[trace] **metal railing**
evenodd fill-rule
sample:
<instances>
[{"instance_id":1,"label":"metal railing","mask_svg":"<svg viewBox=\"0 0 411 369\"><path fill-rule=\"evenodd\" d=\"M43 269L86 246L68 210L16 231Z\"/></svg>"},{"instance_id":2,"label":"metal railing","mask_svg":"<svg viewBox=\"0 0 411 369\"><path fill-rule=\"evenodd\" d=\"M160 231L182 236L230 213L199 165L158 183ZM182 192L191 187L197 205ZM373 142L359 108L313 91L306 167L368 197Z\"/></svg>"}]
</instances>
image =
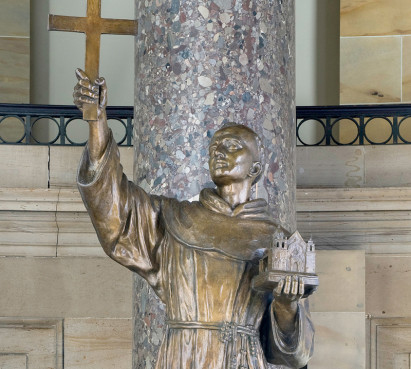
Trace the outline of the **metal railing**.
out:
<instances>
[{"instance_id":1,"label":"metal railing","mask_svg":"<svg viewBox=\"0 0 411 369\"><path fill-rule=\"evenodd\" d=\"M365 145L369 144L373 145L394 144L411 144L411 104L402 104L390 105L386 105L331 106L321 107L322 106L309 107L297 107L297 136L298 144L305 146L332 145Z\"/></svg>"},{"instance_id":2,"label":"metal railing","mask_svg":"<svg viewBox=\"0 0 411 369\"><path fill-rule=\"evenodd\" d=\"M302 146L359 145L370 144L374 145L389 144L411 144L411 105L398 104L396 105L378 105L297 107L297 144ZM29 144L52 145L84 145L83 135L80 139L71 136L70 127L83 118L77 108L73 106L53 106L18 104L0 104L0 144ZM123 146L132 146L133 126L133 107L107 107L107 114L109 123L116 123L116 141ZM6 137L9 131L13 131L14 137ZM48 132L44 139L44 131Z\"/></svg>"},{"instance_id":3,"label":"metal railing","mask_svg":"<svg viewBox=\"0 0 411 369\"><path fill-rule=\"evenodd\" d=\"M74 106L57 106L18 104L0 104L0 144L28 144L51 145L71 145L80 146L85 145L86 141L70 136L70 126L82 120L82 115L78 109ZM107 107L107 117L110 123L116 122L116 140L119 145L126 146L132 146L133 128L133 108L127 106ZM11 131L12 126L14 134L9 134L12 138L6 138L4 132ZM44 131L47 131L50 137L44 138ZM40 130L40 123L42 126Z\"/></svg>"}]
</instances>

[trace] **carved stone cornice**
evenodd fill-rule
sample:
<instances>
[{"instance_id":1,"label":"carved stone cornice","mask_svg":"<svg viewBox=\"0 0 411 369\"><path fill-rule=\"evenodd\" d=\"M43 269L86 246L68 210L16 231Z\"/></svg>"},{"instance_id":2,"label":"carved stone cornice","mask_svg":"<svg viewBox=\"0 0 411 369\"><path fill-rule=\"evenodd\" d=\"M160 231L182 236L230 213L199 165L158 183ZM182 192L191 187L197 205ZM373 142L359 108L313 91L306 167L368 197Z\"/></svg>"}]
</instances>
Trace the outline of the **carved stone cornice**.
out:
<instances>
[{"instance_id":1,"label":"carved stone cornice","mask_svg":"<svg viewBox=\"0 0 411 369\"><path fill-rule=\"evenodd\" d=\"M390 252L394 253L411 252L411 197L411 188L361 188L339 189L335 188L297 189L297 211L298 229L305 239L312 237L319 249L363 249L369 252ZM76 188L43 189L0 188L0 256L104 256L85 208Z\"/></svg>"},{"instance_id":2,"label":"carved stone cornice","mask_svg":"<svg viewBox=\"0 0 411 369\"><path fill-rule=\"evenodd\" d=\"M297 194L297 219L298 229L305 239L312 237L319 249L360 249L370 253L411 253L411 188L403 187L388 187L386 188L350 188L298 189Z\"/></svg>"}]
</instances>

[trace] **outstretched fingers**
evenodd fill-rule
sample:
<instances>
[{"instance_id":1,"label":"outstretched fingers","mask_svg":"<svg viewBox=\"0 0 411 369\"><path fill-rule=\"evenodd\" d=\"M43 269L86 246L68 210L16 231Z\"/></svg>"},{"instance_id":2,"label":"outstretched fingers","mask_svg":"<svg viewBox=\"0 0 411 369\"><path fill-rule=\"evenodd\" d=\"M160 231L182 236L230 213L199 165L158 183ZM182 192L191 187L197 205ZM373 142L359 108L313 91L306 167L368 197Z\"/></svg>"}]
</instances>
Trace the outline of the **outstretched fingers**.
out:
<instances>
[{"instance_id":1,"label":"outstretched fingers","mask_svg":"<svg viewBox=\"0 0 411 369\"><path fill-rule=\"evenodd\" d=\"M299 281L298 293L298 297L301 298L304 296L305 291L305 287L304 282L302 278L300 278Z\"/></svg>"},{"instance_id":2,"label":"outstretched fingers","mask_svg":"<svg viewBox=\"0 0 411 369\"><path fill-rule=\"evenodd\" d=\"M299 289L299 278L297 276L293 276L292 279L291 295L291 297L296 297L298 295Z\"/></svg>"},{"instance_id":3,"label":"outstretched fingers","mask_svg":"<svg viewBox=\"0 0 411 369\"><path fill-rule=\"evenodd\" d=\"M274 292L273 290L275 296L280 296L282 294L284 285L284 279L281 279L274 290Z\"/></svg>"},{"instance_id":4,"label":"outstretched fingers","mask_svg":"<svg viewBox=\"0 0 411 369\"><path fill-rule=\"evenodd\" d=\"M286 301L290 302L297 301L303 297L304 293L304 283L302 279L295 275L289 275L281 279L276 287L273 292L275 298L282 301Z\"/></svg>"}]
</instances>

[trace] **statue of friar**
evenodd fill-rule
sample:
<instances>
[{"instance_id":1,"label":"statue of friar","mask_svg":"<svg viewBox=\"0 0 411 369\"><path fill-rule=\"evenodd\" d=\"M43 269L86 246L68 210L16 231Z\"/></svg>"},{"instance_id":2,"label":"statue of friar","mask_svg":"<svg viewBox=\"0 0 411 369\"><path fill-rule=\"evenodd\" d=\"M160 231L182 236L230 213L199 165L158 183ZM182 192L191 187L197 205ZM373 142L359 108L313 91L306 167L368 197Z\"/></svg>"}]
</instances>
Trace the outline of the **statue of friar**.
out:
<instances>
[{"instance_id":1,"label":"statue of friar","mask_svg":"<svg viewBox=\"0 0 411 369\"><path fill-rule=\"evenodd\" d=\"M78 81L74 91L74 102L81 111L85 103L96 104L98 108L98 120L89 122L89 140L82 157L78 172L78 187L105 253L114 260L145 278L166 307L166 330L157 361L156 369L267 369L269 363L295 368L304 367L312 354L314 331L309 315L307 299L302 299L305 284L296 277L285 277L271 294L252 290L251 281L258 273L258 262L263 250L269 247L277 227L267 211L267 202L262 199L250 200L251 187L260 178L263 166L261 141L255 132L243 125L235 124L224 126L215 133L209 145L209 170L216 189L202 189L199 201L189 202L149 194L125 177L120 162L119 151L106 121L107 88L104 79L98 79L92 84L83 71L76 70Z\"/></svg>"}]
</instances>

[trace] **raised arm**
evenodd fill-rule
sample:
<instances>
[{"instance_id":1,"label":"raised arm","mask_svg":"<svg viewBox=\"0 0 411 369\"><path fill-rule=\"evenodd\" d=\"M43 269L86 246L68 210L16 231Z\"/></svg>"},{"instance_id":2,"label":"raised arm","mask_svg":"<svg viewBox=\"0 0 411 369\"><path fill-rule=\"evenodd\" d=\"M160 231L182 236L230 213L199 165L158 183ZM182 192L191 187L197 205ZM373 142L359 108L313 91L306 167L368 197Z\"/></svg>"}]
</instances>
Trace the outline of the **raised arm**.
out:
<instances>
[{"instance_id":1,"label":"raised arm","mask_svg":"<svg viewBox=\"0 0 411 369\"><path fill-rule=\"evenodd\" d=\"M146 278L161 298L162 287L159 283L158 274L161 256L159 250L163 237L163 227L160 220L161 204L161 197L150 195L127 179L120 162L120 155L117 145L107 124L106 112L107 96L107 89L105 81L102 77L92 84L83 71L79 69L75 71L78 81L74 90L74 101L77 107L82 111L84 104L96 104L98 108L98 121L89 121L90 136L79 165L77 180L79 190L101 244L106 254L119 263Z\"/></svg>"},{"instance_id":2,"label":"raised arm","mask_svg":"<svg viewBox=\"0 0 411 369\"><path fill-rule=\"evenodd\" d=\"M88 146L90 163L93 167L97 166L104 153L108 143L110 135L109 129L107 123L106 109L107 103L107 88L105 78L99 78L93 83L90 81L85 72L80 69L76 69L76 76L78 80L73 92L74 104L83 112L83 104L89 104L96 105L98 113L98 121L88 121L89 125L89 137Z\"/></svg>"}]
</instances>

